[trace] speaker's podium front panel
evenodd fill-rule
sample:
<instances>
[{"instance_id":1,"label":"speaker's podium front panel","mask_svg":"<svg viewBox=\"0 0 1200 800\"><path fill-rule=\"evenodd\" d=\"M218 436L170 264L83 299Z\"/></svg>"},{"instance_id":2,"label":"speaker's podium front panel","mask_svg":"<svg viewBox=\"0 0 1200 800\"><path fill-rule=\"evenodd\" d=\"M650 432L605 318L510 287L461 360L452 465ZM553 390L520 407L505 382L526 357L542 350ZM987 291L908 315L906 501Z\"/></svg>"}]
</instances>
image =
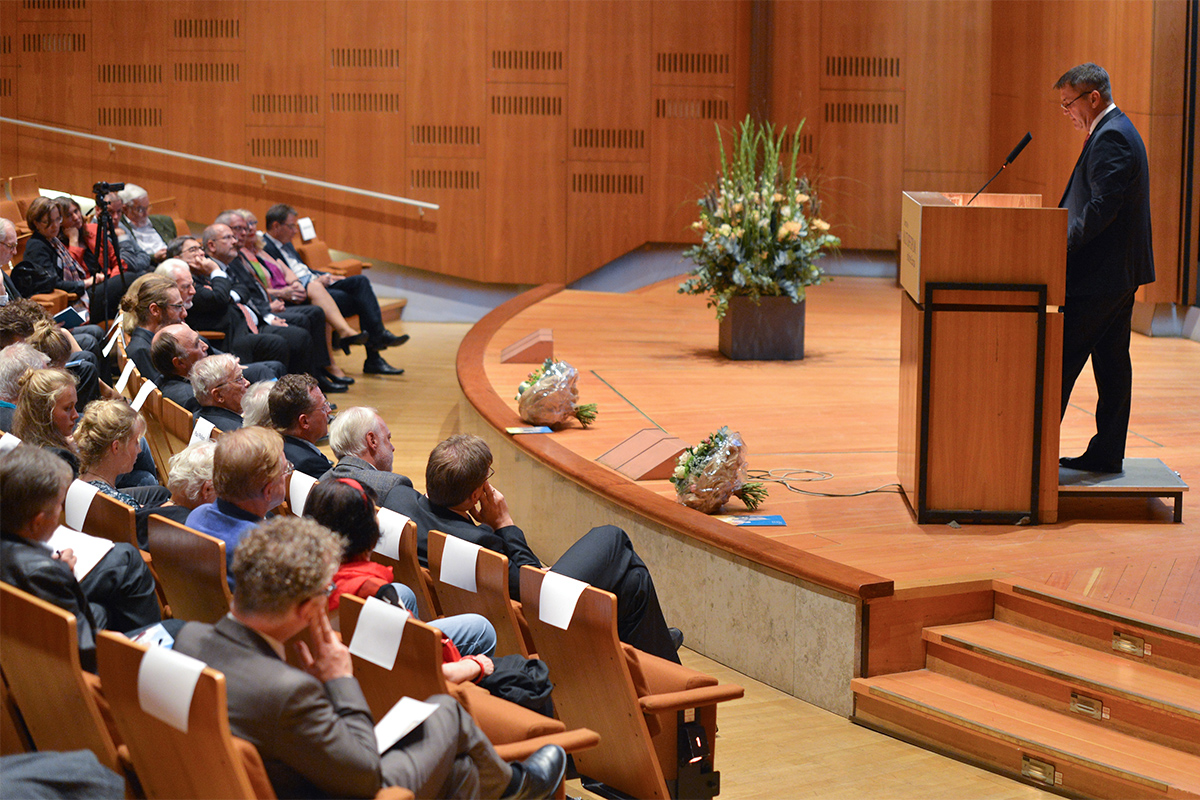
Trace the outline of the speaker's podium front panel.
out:
<instances>
[{"instance_id":1,"label":"speaker's podium front panel","mask_svg":"<svg viewBox=\"0 0 1200 800\"><path fill-rule=\"evenodd\" d=\"M900 278L902 286L899 455L898 472L905 495L919 522L1054 522L1057 518L1057 468L1060 403L1062 325L1055 307L1064 302L1067 211L1041 208L1039 195L981 195L967 208L970 195L912 192L903 195Z\"/></svg>"}]
</instances>

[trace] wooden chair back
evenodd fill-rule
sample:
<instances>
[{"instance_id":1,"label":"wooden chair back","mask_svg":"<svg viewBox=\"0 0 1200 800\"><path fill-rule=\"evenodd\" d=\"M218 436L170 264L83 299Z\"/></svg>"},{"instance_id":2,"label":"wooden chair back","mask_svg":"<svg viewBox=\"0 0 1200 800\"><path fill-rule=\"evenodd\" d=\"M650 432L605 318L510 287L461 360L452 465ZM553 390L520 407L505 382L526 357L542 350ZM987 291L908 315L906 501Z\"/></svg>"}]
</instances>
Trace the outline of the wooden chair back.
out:
<instances>
[{"instance_id":1,"label":"wooden chair back","mask_svg":"<svg viewBox=\"0 0 1200 800\"><path fill-rule=\"evenodd\" d=\"M227 581L226 545L223 541L180 524L160 515L154 514L148 518L149 547L157 575L175 618L191 621L214 623L230 611L231 595Z\"/></svg>"},{"instance_id":2,"label":"wooden chair back","mask_svg":"<svg viewBox=\"0 0 1200 800\"><path fill-rule=\"evenodd\" d=\"M416 524L409 520L404 527L398 548L399 558L394 559L376 550L371 555L371 560L392 568L394 580L407 586L413 590L417 598L419 616L424 620L431 621L443 615L430 572L420 565L418 554L418 541Z\"/></svg>"},{"instance_id":3,"label":"wooden chair back","mask_svg":"<svg viewBox=\"0 0 1200 800\"><path fill-rule=\"evenodd\" d=\"M224 675L206 666L201 674L192 695L186 734L143 710L139 701L138 680L140 664L147 647L110 632L101 632L97 639L98 663L102 685L146 798L238 798L242 800L256 800L264 796L254 786L229 728ZM264 780L267 797L275 797L269 783Z\"/></svg>"},{"instance_id":4,"label":"wooden chair back","mask_svg":"<svg viewBox=\"0 0 1200 800\"><path fill-rule=\"evenodd\" d=\"M557 714L567 726L589 727L600 733L600 746L575 756L577 771L635 798L666 800L669 796L663 773L617 633L615 594L589 587L582 591L567 630L540 621L540 593L545 571L523 566L521 572L521 592L527 620L540 658L548 663L555 688L553 693Z\"/></svg>"},{"instance_id":5,"label":"wooden chair back","mask_svg":"<svg viewBox=\"0 0 1200 800\"><path fill-rule=\"evenodd\" d=\"M28 732L8 689L7 682L3 677L2 670L0 670L0 756L13 755L32 751L34 748Z\"/></svg>"},{"instance_id":6,"label":"wooden chair back","mask_svg":"<svg viewBox=\"0 0 1200 800\"><path fill-rule=\"evenodd\" d=\"M16 201L11 199L4 198L0 198L0 217L7 219L14 224L19 236L23 233L28 234L29 231L23 215ZM14 257L14 263L20 260Z\"/></svg>"},{"instance_id":7,"label":"wooden chair back","mask_svg":"<svg viewBox=\"0 0 1200 800\"><path fill-rule=\"evenodd\" d=\"M102 764L121 774L123 770L118 760L117 746L105 723L93 689L81 669L75 616L71 613L5 583L0 583L0 668L34 746L41 751L91 750Z\"/></svg>"},{"instance_id":8,"label":"wooden chair back","mask_svg":"<svg viewBox=\"0 0 1200 800\"><path fill-rule=\"evenodd\" d=\"M448 616L469 613L481 614L494 624L497 637L496 654L501 655L516 654L529 657L532 651L522 632L520 622L508 589L508 557L482 547L479 551L476 562L476 592L446 583L441 579L442 561L447 536L444 532L430 530L427 541L429 570L442 611Z\"/></svg>"},{"instance_id":9,"label":"wooden chair back","mask_svg":"<svg viewBox=\"0 0 1200 800\"><path fill-rule=\"evenodd\" d=\"M346 277L359 275L367 265L363 262L356 259L344 259L336 261L332 259L328 245L318 238L295 246L302 261L312 270L328 272Z\"/></svg>"},{"instance_id":10,"label":"wooden chair back","mask_svg":"<svg viewBox=\"0 0 1200 800\"><path fill-rule=\"evenodd\" d=\"M119 543L127 543L137 547L136 519L133 508L99 491L94 496L81 528L84 533ZM66 524L65 508L61 518L62 524Z\"/></svg>"},{"instance_id":11,"label":"wooden chair back","mask_svg":"<svg viewBox=\"0 0 1200 800\"><path fill-rule=\"evenodd\" d=\"M9 217L9 219L15 219L24 220L26 212L33 201L41 195L36 173L9 177L6 182L9 196L16 203L18 210L17 218Z\"/></svg>"}]
</instances>

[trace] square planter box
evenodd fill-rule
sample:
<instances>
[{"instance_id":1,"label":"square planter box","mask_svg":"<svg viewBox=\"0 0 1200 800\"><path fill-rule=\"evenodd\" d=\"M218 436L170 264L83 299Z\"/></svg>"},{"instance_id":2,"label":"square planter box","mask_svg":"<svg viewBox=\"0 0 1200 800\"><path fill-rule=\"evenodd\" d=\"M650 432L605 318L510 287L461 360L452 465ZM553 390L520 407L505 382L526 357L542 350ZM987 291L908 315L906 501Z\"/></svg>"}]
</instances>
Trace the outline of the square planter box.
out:
<instances>
[{"instance_id":1,"label":"square planter box","mask_svg":"<svg viewBox=\"0 0 1200 800\"><path fill-rule=\"evenodd\" d=\"M789 297L762 297L757 305L749 297L735 297L730 299L725 317L719 324L719 348L721 353L732 360L800 360L804 358L805 302L793 303Z\"/></svg>"}]
</instances>

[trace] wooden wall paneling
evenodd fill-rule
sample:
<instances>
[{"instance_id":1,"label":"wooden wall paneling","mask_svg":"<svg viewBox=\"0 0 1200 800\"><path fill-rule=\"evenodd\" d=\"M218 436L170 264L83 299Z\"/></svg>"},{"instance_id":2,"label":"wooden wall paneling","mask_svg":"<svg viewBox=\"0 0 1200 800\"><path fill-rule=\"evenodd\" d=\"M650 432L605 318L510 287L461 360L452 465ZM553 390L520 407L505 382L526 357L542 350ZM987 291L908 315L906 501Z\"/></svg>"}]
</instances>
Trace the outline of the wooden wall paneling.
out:
<instances>
[{"instance_id":1,"label":"wooden wall paneling","mask_svg":"<svg viewBox=\"0 0 1200 800\"><path fill-rule=\"evenodd\" d=\"M488 85L487 147L485 193L486 203L486 257L481 279L492 282L536 284L565 281L566 237L566 86L549 84L505 84Z\"/></svg>"},{"instance_id":2,"label":"wooden wall paneling","mask_svg":"<svg viewBox=\"0 0 1200 800\"><path fill-rule=\"evenodd\" d=\"M406 264L442 274L478 280L484 269L485 164L483 159L415 158L410 155L407 160L408 196L417 197L441 205L439 210L417 221L406 235Z\"/></svg>"},{"instance_id":3,"label":"wooden wall paneling","mask_svg":"<svg viewBox=\"0 0 1200 800\"><path fill-rule=\"evenodd\" d=\"M653 90L654 112L651 130L650 193L650 215L647 221L647 236L650 241L690 243L698 239L689 226L699 218L695 202L715 181L719 170L716 125L720 125L726 142L739 119L736 115L734 90L724 88L655 86Z\"/></svg>"},{"instance_id":4,"label":"wooden wall paneling","mask_svg":"<svg viewBox=\"0 0 1200 800\"><path fill-rule=\"evenodd\" d=\"M10 126L4 126L5 132L4 137L13 139L19 155L13 170L9 171L6 163L3 178L21 174L37 173L39 187L84 194L92 187L93 163L93 151L90 143L67 135L22 128L15 129L15 135L9 136Z\"/></svg>"},{"instance_id":5,"label":"wooden wall paneling","mask_svg":"<svg viewBox=\"0 0 1200 800\"><path fill-rule=\"evenodd\" d=\"M246 149L244 92L245 88L243 54L235 52L221 52L203 53L186 51L170 53L168 57L168 85L167 126L173 149L195 155L235 162L244 159Z\"/></svg>"},{"instance_id":6,"label":"wooden wall paneling","mask_svg":"<svg viewBox=\"0 0 1200 800\"><path fill-rule=\"evenodd\" d=\"M748 63L750 3L745 0L657 0L653 3L652 48L654 83L658 85L744 87L748 78Z\"/></svg>"},{"instance_id":7,"label":"wooden wall paneling","mask_svg":"<svg viewBox=\"0 0 1200 800\"><path fill-rule=\"evenodd\" d=\"M1180 293L1182 282L1180 254L1182 235L1180 224L1180 193L1182 153L1184 144L1184 117L1180 114L1143 115L1129 114L1131 119L1143 137L1147 148L1149 162L1153 244L1156 276L1155 282L1140 289L1137 298L1141 302L1158 303L1183 302Z\"/></svg>"},{"instance_id":8,"label":"wooden wall paneling","mask_svg":"<svg viewBox=\"0 0 1200 800\"><path fill-rule=\"evenodd\" d=\"M406 68L406 34L407 4L403 2L380 3L375 0L345 0L345 2L327 3L325 9L325 40L327 50L322 55L326 70L326 79L333 81L395 81L404 83Z\"/></svg>"},{"instance_id":9,"label":"wooden wall paneling","mask_svg":"<svg viewBox=\"0 0 1200 800\"><path fill-rule=\"evenodd\" d=\"M484 132L486 125L486 4L474 0L451 3L434 2L430 0L409 0L407 23L407 112L409 157L483 158L484 154Z\"/></svg>"},{"instance_id":10,"label":"wooden wall paneling","mask_svg":"<svg viewBox=\"0 0 1200 800\"><path fill-rule=\"evenodd\" d=\"M565 282L574 281L646 242L646 219L648 215L649 169L647 163L584 161L569 161L568 166L567 207L567 245Z\"/></svg>"},{"instance_id":11,"label":"wooden wall paneling","mask_svg":"<svg viewBox=\"0 0 1200 800\"><path fill-rule=\"evenodd\" d=\"M820 136L821 111L819 90L821 78L820 28L821 4L813 2L772 3L767 7L772 17L770 23L770 83L769 98L772 123L786 128L793 134L801 123L801 171L815 177Z\"/></svg>"},{"instance_id":12,"label":"wooden wall paneling","mask_svg":"<svg viewBox=\"0 0 1200 800\"><path fill-rule=\"evenodd\" d=\"M565 83L567 79L568 21L574 5L554 0L491 0L487 5L487 82L544 83Z\"/></svg>"},{"instance_id":13,"label":"wooden wall paneling","mask_svg":"<svg viewBox=\"0 0 1200 800\"><path fill-rule=\"evenodd\" d=\"M166 97L166 67L168 43L172 27L172 4L148 0L92 0L92 49L94 69L91 74L78 79L94 86L96 93L115 96Z\"/></svg>"},{"instance_id":14,"label":"wooden wall paneling","mask_svg":"<svg viewBox=\"0 0 1200 800\"><path fill-rule=\"evenodd\" d=\"M207 53L222 51L241 52L245 46L245 15L247 2L243 0L174 0L169 4L170 14L170 25L166 34L168 50Z\"/></svg>"},{"instance_id":15,"label":"wooden wall paneling","mask_svg":"<svg viewBox=\"0 0 1200 800\"><path fill-rule=\"evenodd\" d=\"M248 126L322 127L325 119L324 89L326 44L324 33L325 8L320 5L302 0L274 0L270 3L252 2L247 4L245 17L246 117Z\"/></svg>"},{"instance_id":16,"label":"wooden wall paneling","mask_svg":"<svg viewBox=\"0 0 1200 800\"><path fill-rule=\"evenodd\" d=\"M977 135L992 128L989 98L991 67L991 4L962 0L910 0L905 6L907 33L904 59L908 67L905 83L905 134L904 167L906 171L984 173L988 163L988 137ZM1018 121L997 119L996 126L1008 131L1015 145L1025 131Z\"/></svg>"},{"instance_id":17,"label":"wooden wall paneling","mask_svg":"<svg viewBox=\"0 0 1200 800\"><path fill-rule=\"evenodd\" d=\"M52 21L72 21L81 22L90 20L90 10L88 0L57 0L53 2L45 2L45 0L25 0L25 2L14 2L9 4L19 7L17 13L21 21L43 22Z\"/></svg>"},{"instance_id":18,"label":"wooden wall paneling","mask_svg":"<svg viewBox=\"0 0 1200 800\"><path fill-rule=\"evenodd\" d=\"M900 223L900 202L903 171L905 94L899 91L822 91L822 136L828 144L821 147L821 183L822 215L834 226L833 231L841 238L843 248L895 250Z\"/></svg>"},{"instance_id":19,"label":"wooden wall paneling","mask_svg":"<svg viewBox=\"0 0 1200 800\"><path fill-rule=\"evenodd\" d=\"M568 157L573 160L624 161L648 163L650 158L651 96L651 7L648 2L595 2L577 3L570 6L570 38L568 76L569 97L575 99L568 107Z\"/></svg>"},{"instance_id":20,"label":"wooden wall paneling","mask_svg":"<svg viewBox=\"0 0 1200 800\"><path fill-rule=\"evenodd\" d=\"M18 4L11 2L1 2L0 7L0 67L17 67L17 50L19 42L17 34L17 18Z\"/></svg>"},{"instance_id":21,"label":"wooden wall paneling","mask_svg":"<svg viewBox=\"0 0 1200 800\"><path fill-rule=\"evenodd\" d=\"M93 134L158 147L168 147L167 123L168 115L167 110L169 99L165 96L139 96L117 95L99 92L90 97L91 107L89 115Z\"/></svg>"},{"instance_id":22,"label":"wooden wall paneling","mask_svg":"<svg viewBox=\"0 0 1200 800\"><path fill-rule=\"evenodd\" d=\"M229 160L238 161L248 166L260 166L269 169L317 179L324 179L325 133L324 128L272 126L253 126L247 125L245 129L245 146L243 155Z\"/></svg>"},{"instance_id":23,"label":"wooden wall paneling","mask_svg":"<svg viewBox=\"0 0 1200 800\"><path fill-rule=\"evenodd\" d=\"M90 107L92 58L88 43L93 40L90 19L79 21L40 20L34 21L23 19L17 23L18 72L20 76L17 91L17 114L25 120L78 129L90 130L90 120L80 118L80 111Z\"/></svg>"},{"instance_id":24,"label":"wooden wall paneling","mask_svg":"<svg viewBox=\"0 0 1200 800\"><path fill-rule=\"evenodd\" d=\"M909 3L890 2L886 0L821 0L821 89L845 89L902 90L905 86L906 66L906 19Z\"/></svg>"}]
</instances>

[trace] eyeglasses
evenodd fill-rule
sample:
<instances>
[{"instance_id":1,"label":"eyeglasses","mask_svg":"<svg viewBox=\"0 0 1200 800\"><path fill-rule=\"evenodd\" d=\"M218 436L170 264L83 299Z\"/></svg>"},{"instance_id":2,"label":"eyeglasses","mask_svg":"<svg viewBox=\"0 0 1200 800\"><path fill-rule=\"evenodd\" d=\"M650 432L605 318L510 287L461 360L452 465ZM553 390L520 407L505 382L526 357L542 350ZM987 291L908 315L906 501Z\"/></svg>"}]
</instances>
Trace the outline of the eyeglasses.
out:
<instances>
[{"instance_id":1,"label":"eyeglasses","mask_svg":"<svg viewBox=\"0 0 1200 800\"><path fill-rule=\"evenodd\" d=\"M283 475L288 476L292 475L295 471L295 467L292 462L288 461L284 470Z\"/></svg>"},{"instance_id":2,"label":"eyeglasses","mask_svg":"<svg viewBox=\"0 0 1200 800\"><path fill-rule=\"evenodd\" d=\"M214 389L218 389L231 384L249 384L249 381L245 377L243 373L239 372L236 376L228 379L217 385Z\"/></svg>"},{"instance_id":3,"label":"eyeglasses","mask_svg":"<svg viewBox=\"0 0 1200 800\"><path fill-rule=\"evenodd\" d=\"M184 248L181 252L184 254L188 254L198 252L203 252L203 248L199 245L195 245L187 248Z\"/></svg>"},{"instance_id":4,"label":"eyeglasses","mask_svg":"<svg viewBox=\"0 0 1200 800\"><path fill-rule=\"evenodd\" d=\"M1060 103L1060 105L1064 111L1069 109L1071 105L1072 105L1081 98L1091 94L1091 90L1080 94L1073 99L1069 101L1064 103Z\"/></svg>"},{"instance_id":5,"label":"eyeglasses","mask_svg":"<svg viewBox=\"0 0 1200 800\"><path fill-rule=\"evenodd\" d=\"M186 308L186 304L182 302L178 303L171 303L165 304L166 307L175 309L180 310Z\"/></svg>"}]
</instances>

